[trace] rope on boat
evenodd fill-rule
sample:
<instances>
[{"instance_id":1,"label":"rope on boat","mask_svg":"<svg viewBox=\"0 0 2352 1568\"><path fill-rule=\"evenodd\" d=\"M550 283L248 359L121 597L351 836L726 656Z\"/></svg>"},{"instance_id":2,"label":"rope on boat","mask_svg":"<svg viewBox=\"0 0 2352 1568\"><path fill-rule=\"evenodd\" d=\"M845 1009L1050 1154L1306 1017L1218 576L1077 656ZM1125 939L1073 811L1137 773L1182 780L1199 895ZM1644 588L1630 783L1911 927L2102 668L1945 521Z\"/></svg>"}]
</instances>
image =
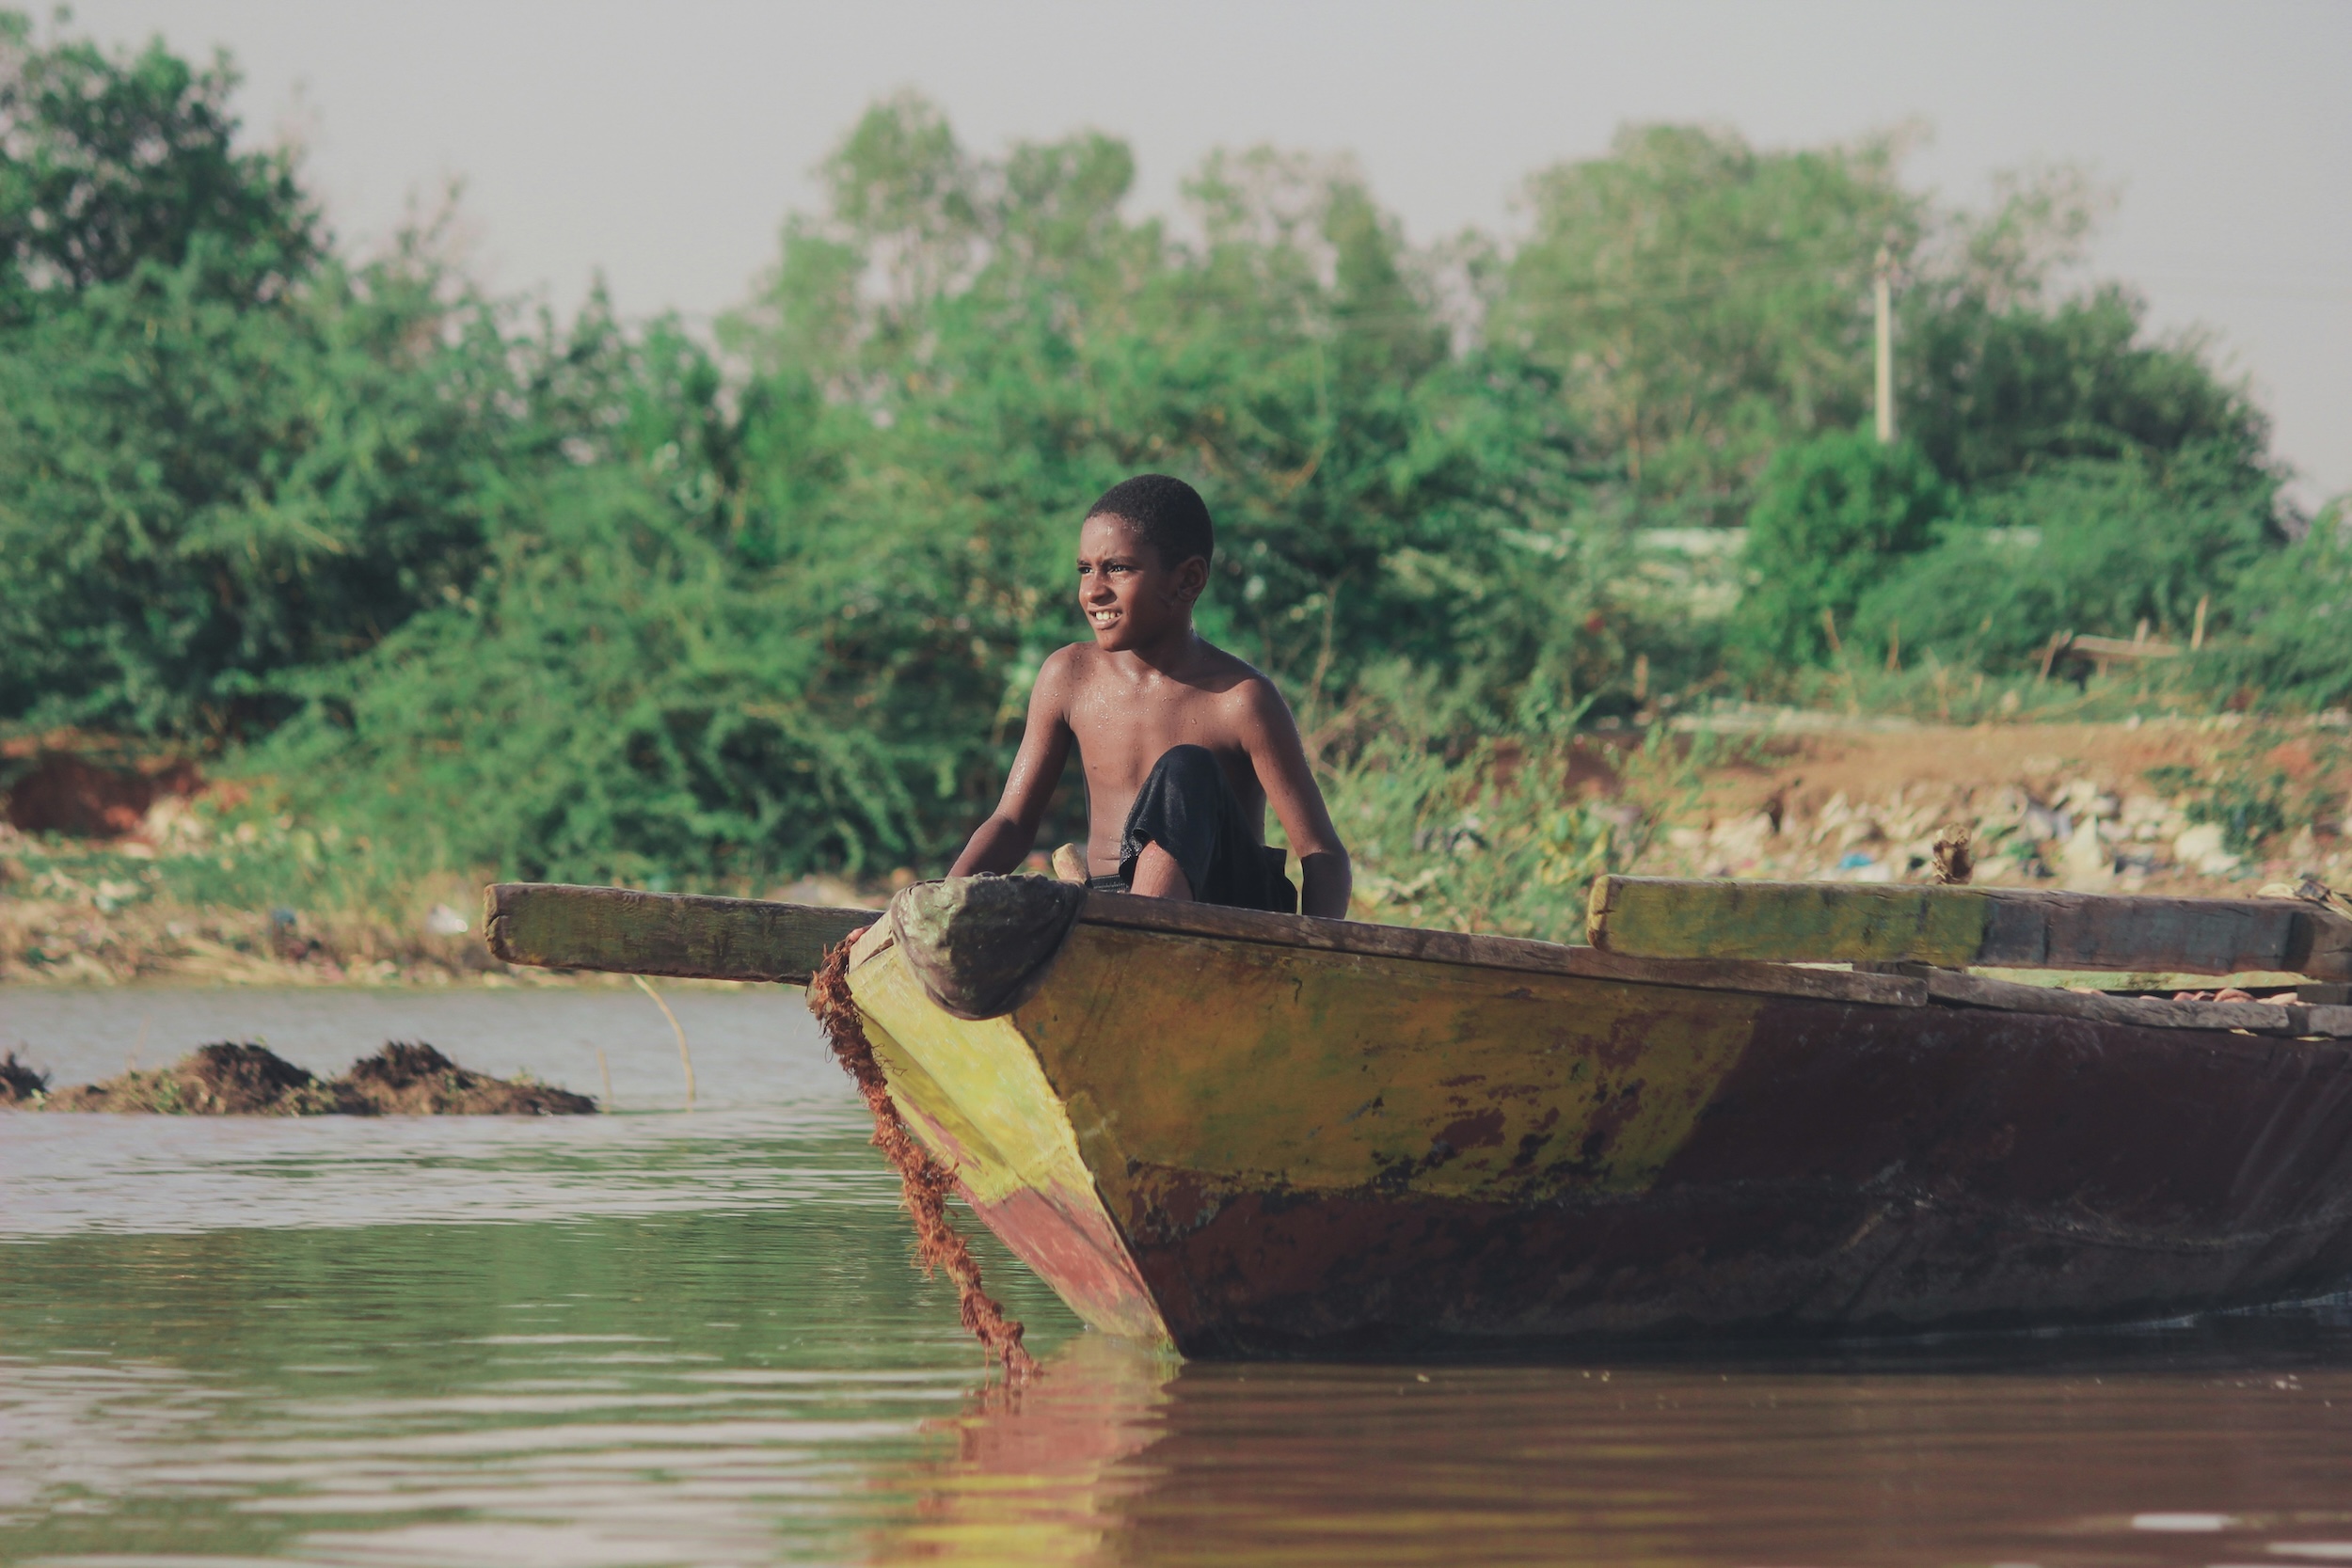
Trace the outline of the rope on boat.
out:
<instances>
[{"instance_id":1,"label":"rope on boat","mask_svg":"<svg viewBox=\"0 0 2352 1568\"><path fill-rule=\"evenodd\" d=\"M1037 1372L1036 1363L1023 1345L1024 1326L982 1290L978 1265L946 1213L946 1196L955 1184L955 1174L918 1141L899 1113L866 1034L861 1012L847 983L850 951L860 933L853 933L827 951L806 991L810 1008L828 1039L833 1055L853 1080L874 1120L873 1144L900 1176L903 1202L915 1229L917 1257L928 1276L944 1268L958 1289L961 1322L990 1354L1002 1362L1009 1379L1025 1380Z\"/></svg>"}]
</instances>

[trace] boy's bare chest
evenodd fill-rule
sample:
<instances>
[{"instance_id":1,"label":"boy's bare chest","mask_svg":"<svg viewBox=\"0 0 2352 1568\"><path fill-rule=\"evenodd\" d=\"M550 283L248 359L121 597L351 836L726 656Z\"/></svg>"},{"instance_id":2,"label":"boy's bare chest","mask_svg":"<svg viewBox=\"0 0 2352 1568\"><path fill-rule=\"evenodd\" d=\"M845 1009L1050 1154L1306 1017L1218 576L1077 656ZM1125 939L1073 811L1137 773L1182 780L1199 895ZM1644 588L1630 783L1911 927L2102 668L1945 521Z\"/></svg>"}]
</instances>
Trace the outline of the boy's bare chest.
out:
<instances>
[{"instance_id":1,"label":"boy's bare chest","mask_svg":"<svg viewBox=\"0 0 2352 1568\"><path fill-rule=\"evenodd\" d=\"M1069 722L1089 782L1095 788L1137 788L1162 754L1176 745L1200 745L1219 755L1232 772L1236 762L1247 770L1247 748L1229 704L1222 695L1180 688L1172 691L1120 689L1107 681L1080 691L1069 709Z\"/></svg>"}]
</instances>

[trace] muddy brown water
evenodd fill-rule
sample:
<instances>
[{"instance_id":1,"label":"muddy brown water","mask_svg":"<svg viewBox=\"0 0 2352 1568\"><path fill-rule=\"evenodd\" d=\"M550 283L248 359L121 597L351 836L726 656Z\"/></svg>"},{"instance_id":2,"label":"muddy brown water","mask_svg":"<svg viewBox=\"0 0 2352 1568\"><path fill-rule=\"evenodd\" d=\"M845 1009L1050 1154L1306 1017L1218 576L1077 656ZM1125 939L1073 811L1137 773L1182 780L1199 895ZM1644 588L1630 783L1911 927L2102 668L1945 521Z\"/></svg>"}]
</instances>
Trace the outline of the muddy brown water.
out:
<instances>
[{"instance_id":1,"label":"muddy brown water","mask_svg":"<svg viewBox=\"0 0 2352 1568\"><path fill-rule=\"evenodd\" d=\"M689 1114L667 1023L636 993L0 991L0 1036L68 1084L171 1059L205 1038L257 1037L312 1070L336 1070L389 1037L426 1038L470 1066L600 1093L595 1051L606 1052L622 1114L590 1118L248 1120L0 1114L0 1560L99 1564L1245 1563L1251 1564L2281 1564L2352 1561L2352 1312L2338 1303L2111 1334L1781 1350L1716 1346L1650 1355L1589 1352L1477 1363L1175 1365L1086 1331L985 1237L981 1262L1046 1364L1043 1381L1012 1392L988 1382L946 1287L912 1271L903 1226L848 1090L790 993L675 994L694 1052L702 1102Z\"/></svg>"}]
</instances>

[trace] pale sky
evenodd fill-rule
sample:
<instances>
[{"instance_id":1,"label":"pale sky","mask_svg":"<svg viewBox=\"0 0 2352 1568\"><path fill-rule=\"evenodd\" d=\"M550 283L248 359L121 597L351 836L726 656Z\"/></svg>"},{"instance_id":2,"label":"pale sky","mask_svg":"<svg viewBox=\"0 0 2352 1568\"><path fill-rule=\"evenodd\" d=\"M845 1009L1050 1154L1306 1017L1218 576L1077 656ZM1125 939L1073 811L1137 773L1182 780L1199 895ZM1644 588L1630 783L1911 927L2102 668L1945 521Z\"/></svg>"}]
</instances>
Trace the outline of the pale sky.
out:
<instances>
[{"instance_id":1,"label":"pale sky","mask_svg":"<svg viewBox=\"0 0 2352 1568\"><path fill-rule=\"evenodd\" d=\"M308 175L346 241L380 244L409 203L460 178L476 276L501 292L537 291L569 308L601 270L625 314L706 317L739 301L773 255L780 219L817 201L810 170L874 97L911 86L936 99L975 150L1092 127L1126 137L1140 162L1136 211L1172 211L1178 181L1212 147L1258 143L1356 155L1378 197L1422 243L1471 225L1509 233L1523 177L1549 163L1597 154L1626 120L1712 120L1768 147L1822 143L1915 119L1932 135L1907 167L1912 183L1963 203L1980 198L1993 172L2038 161L2079 162L2121 193L2093 253L2092 272L2137 286L2163 332L2203 327L2272 416L2302 504L2352 489L2352 3L1843 3L1839 0L1645 0L1645 4L1089 3L755 5L718 0L415 0L367 6L300 0L81 0L72 29L129 43L159 31L183 52L227 45L246 71L243 110L258 138L292 135L309 149Z\"/></svg>"}]
</instances>

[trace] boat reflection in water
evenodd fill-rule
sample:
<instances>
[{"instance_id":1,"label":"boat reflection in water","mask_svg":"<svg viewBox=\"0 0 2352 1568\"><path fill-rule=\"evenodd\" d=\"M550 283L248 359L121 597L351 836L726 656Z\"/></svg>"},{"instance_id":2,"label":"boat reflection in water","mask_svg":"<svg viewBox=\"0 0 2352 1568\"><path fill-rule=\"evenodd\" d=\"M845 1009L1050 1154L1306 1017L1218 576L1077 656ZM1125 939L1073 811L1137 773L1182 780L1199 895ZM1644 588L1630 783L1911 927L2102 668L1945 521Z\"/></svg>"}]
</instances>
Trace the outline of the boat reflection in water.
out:
<instances>
[{"instance_id":1,"label":"boat reflection in water","mask_svg":"<svg viewBox=\"0 0 2352 1568\"><path fill-rule=\"evenodd\" d=\"M945 1562L1067 1564L1096 1562L1154 1478L1155 1466L1136 1460L1170 1434L1165 1416L1182 1364L1174 1355L1100 1333L1079 1333L1046 1358L1042 1375L1022 1386L992 1381L963 1413L934 1429L953 1436L952 1453L907 1477L883 1479L881 1488L914 1492L914 1521L879 1538L876 1561L917 1557Z\"/></svg>"},{"instance_id":2,"label":"boat reflection in water","mask_svg":"<svg viewBox=\"0 0 2352 1568\"><path fill-rule=\"evenodd\" d=\"M2179 1330L2058 1339L1998 1336L1931 1346L1570 1365L1181 1363L1101 1333L1082 1333L1048 1354L1042 1377L1025 1387L993 1386L933 1433L951 1439L932 1463L874 1480L904 1521L868 1538L867 1561L983 1564L1691 1563L2026 1560L2056 1565L2291 1560L2280 1547L2352 1541L2341 1465L2352 1433L2352 1386L2342 1325L2298 1312Z\"/></svg>"}]
</instances>

